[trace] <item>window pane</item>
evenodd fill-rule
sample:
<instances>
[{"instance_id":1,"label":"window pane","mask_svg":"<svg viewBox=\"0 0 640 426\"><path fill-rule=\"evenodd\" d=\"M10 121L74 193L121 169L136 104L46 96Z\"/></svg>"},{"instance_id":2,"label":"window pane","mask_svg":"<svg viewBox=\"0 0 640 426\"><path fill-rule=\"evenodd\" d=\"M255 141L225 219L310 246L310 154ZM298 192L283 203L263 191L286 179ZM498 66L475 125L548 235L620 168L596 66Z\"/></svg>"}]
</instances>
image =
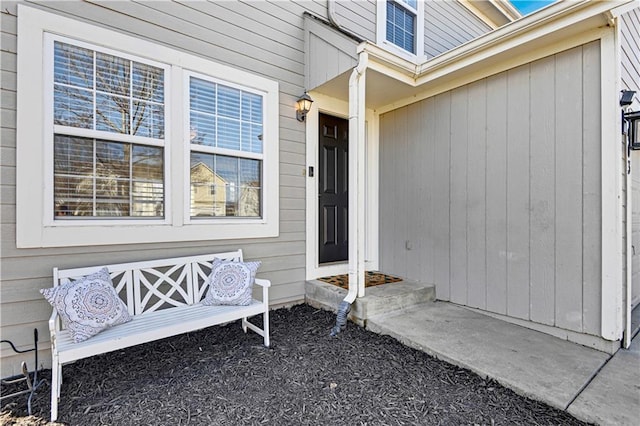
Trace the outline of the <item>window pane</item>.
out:
<instances>
[{"instance_id":1,"label":"window pane","mask_svg":"<svg viewBox=\"0 0 640 426\"><path fill-rule=\"evenodd\" d=\"M217 146L221 148L240 150L240 125L239 121L221 117L218 120L218 126L217 130L218 136L218 141Z\"/></svg>"},{"instance_id":2,"label":"window pane","mask_svg":"<svg viewBox=\"0 0 640 426\"><path fill-rule=\"evenodd\" d=\"M97 90L124 96L130 96L130 61L115 56L97 52L96 59L96 86Z\"/></svg>"},{"instance_id":3,"label":"window pane","mask_svg":"<svg viewBox=\"0 0 640 426\"><path fill-rule=\"evenodd\" d=\"M216 118L211 116L206 115L192 111L190 117L190 142L196 144L216 147Z\"/></svg>"},{"instance_id":4,"label":"window pane","mask_svg":"<svg viewBox=\"0 0 640 426\"><path fill-rule=\"evenodd\" d=\"M244 159L240 159L239 162L240 173L239 180L240 192L238 202L238 216L247 217L259 217L260 213L261 187L260 182L261 170L261 162L256 160Z\"/></svg>"},{"instance_id":5,"label":"window pane","mask_svg":"<svg viewBox=\"0 0 640 426\"><path fill-rule=\"evenodd\" d=\"M216 114L216 84L195 78L190 78L190 110L204 112L211 114Z\"/></svg>"},{"instance_id":6,"label":"window pane","mask_svg":"<svg viewBox=\"0 0 640 426\"><path fill-rule=\"evenodd\" d=\"M130 120L129 114L130 108L130 99L125 97L114 96L98 93L96 96L96 130L100 130L117 133L129 134Z\"/></svg>"},{"instance_id":7,"label":"window pane","mask_svg":"<svg viewBox=\"0 0 640 426\"><path fill-rule=\"evenodd\" d=\"M54 91L54 124L69 126L79 128L93 128L93 92L88 90L78 89L66 86L56 85Z\"/></svg>"},{"instance_id":8,"label":"window pane","mask_svg":"<svg viewBox=\"0 0 640 426\"><path fill-rule=\"evenodd\" d=\"M218 115L238 119L240 118L240 90L227 87L222 85L218 85Z\"/></svg>"},{"instance_id":9,"label":"window pane","mask_svg":"<svg viewBox=\"0 0 640 426\"><path fill-rule=\"evenodd\" d=\"M108 141L55 135L54 144L54 209L57 220L66 216L102 217L162 217L164 213L164 193L163 148Z\"/></svg>"},{"instance_id":10,"label":"window pane","mask_svg":"<svg viewBox=\"0 0 640 426\"><path fill-rule=\"evenodd\" d=\"M191 217L233 216L248 217L261 217L261 160L241 159L233 157L199 153L191 153Z\"/></svg>"},{"instance_id":11,"label":"window pane","mask_svg":"<svg viewBox=\"0 0 640 426\"><path fill-rule=\"evenodd\" d=\"M132 130L131 134L134 135L158 139L164 139L164 106L140 101L133 101L133 115Z\"/></svg>"},{"instance_id":12,"label":"window pane","mask_svg":"<svg viewBox=\"0 0 640 426\"><path fill-rule=\"evenodd\" d=\"M242 121L250 121L256 123L262 123L262 97L258 95L250 93L244 92L242 94Z\"/></svg>"},{"instance_id":13,"label":"window pane","mask_svg":"<svg viewBox=\"0 0 640 426\"><path fill-rule=\"evenodd\" d=\"M93 88L93 51L86 49L59 42L54 42L54 82L61 83L83 88Z\"/></svg>"},{"instance_id":14,"label":"window pane","mask_svg":"<svg viewBox=\"0 0 640 426\"><path fill-rule=\"evenodd\" d=\"M132 78L133 96L136 99L152 101L158 103L164 103L164 78L162 70L158 68L144 64L133 62L133 74Z\"/></svg>"}]
</instances>

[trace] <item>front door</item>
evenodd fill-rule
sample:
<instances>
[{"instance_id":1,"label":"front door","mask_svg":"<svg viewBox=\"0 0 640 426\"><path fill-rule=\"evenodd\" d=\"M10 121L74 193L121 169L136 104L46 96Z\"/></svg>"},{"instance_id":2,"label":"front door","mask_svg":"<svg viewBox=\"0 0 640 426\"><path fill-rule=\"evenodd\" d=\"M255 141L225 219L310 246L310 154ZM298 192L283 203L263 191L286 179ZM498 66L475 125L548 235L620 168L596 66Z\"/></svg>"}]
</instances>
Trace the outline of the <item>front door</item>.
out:
<instances>
[{"instance_id":1,"label":"front door","mask_svg":"<svg viewBox=\"0 0 640 426\"><path fill-rule=\"evenodd\" d=\"M348 120L319 113L319 161L318 180L319 202L319 263L335 262L348 260Z\"/></svg>"}]
</instances>

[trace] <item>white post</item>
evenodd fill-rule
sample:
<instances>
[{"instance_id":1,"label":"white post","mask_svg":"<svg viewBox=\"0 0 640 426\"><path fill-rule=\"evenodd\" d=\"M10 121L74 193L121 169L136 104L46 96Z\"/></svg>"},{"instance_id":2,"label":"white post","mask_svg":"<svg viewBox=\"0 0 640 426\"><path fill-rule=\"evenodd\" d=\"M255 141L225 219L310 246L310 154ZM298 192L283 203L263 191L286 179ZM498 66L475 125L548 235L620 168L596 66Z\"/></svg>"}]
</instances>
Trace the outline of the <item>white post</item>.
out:
<instances>
[{"instance_id":1,"label":"white post","mask_svg":"<svg viewBox=\"0 0 640 426\"><path fill-rule=\"evenodd\" d=\"M344 300L349 303L353 303L357 297L364 297L364 262L365 248L364 243L365 227L365 208L364 204L365 182L365 92L366 76L365 72L368 61L368 56L367 52L361 52L358 65L353 71L349 81L349 180L349 210L348 218L349 264L348 268L349 274L349 292Z\"/></svg>"}]
</instances>

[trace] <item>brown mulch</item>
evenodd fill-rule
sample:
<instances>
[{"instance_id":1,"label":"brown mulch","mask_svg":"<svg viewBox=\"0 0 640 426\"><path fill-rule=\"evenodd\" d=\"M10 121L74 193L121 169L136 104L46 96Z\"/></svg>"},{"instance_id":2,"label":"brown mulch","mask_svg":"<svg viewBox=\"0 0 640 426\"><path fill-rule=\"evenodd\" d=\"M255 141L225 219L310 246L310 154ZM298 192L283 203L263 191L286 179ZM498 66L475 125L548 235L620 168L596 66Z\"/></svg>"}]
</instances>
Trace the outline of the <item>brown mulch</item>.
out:
<instances>
[{"instance_id":1,"label":"brown mulch","mask_svg":"<svg viewBox=\"0 0 640 426\"><path fill-rule=\"evenodd\" d=\"M374 271L365 271L365 287L369 287L391 283L400 282L404 279L395 276ZM349 282L349 278L348 274L342 274L333 276L318 278L318 280L335 285L344 289L348 289Z\"/></svg>"},{"instance_id":2,"label":"brown mulch","mask_svg":"<svg viewBox=\"0 0 640 426\"><path fill-rule=\"evenodd\" d=\"M215 327L94 357L65 366L60 407L59 422L71 425L203 425L262 424L293 425L316 424L339 425L578 425L583 424L564 412L518 395L496 383L401 344L392 338L371 333L351 323L335 338L328 335L335 321L335 314L300 305L292 308L272 311L272 348L263 348L261 336L251 333L244 335L238 322L222 327ZM26 417L26 399L21 397L5 404L0 414L0 424L17 425L44 425L49 415L49 384L42 387L33 400L34 416ZM51 372L47 369L42 375L48 379ZM2 389L3 395L12 389Z\"/></svg>"}]
</instances>

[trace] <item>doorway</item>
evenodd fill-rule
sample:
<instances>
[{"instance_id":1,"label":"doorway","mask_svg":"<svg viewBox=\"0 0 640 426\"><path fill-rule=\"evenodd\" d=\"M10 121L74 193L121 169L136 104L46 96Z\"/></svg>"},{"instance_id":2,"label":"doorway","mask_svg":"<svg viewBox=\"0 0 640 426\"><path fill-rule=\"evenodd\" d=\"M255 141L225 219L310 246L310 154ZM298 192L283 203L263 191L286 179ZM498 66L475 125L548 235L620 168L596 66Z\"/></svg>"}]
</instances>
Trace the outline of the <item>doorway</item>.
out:
<instances>
[{"instance_id":1,"label":"doorway","mask_svg":"<svg viewBox=\"0 0 640 426\"><path fill-rule=\"evenodd\" d=\"M318 186L318 215L319 221L318 232L318 242L319 264L348 261L348 139L349 127L348 120L320 113L319 118L319 127Z\"/></svg>"}]
</instances>

